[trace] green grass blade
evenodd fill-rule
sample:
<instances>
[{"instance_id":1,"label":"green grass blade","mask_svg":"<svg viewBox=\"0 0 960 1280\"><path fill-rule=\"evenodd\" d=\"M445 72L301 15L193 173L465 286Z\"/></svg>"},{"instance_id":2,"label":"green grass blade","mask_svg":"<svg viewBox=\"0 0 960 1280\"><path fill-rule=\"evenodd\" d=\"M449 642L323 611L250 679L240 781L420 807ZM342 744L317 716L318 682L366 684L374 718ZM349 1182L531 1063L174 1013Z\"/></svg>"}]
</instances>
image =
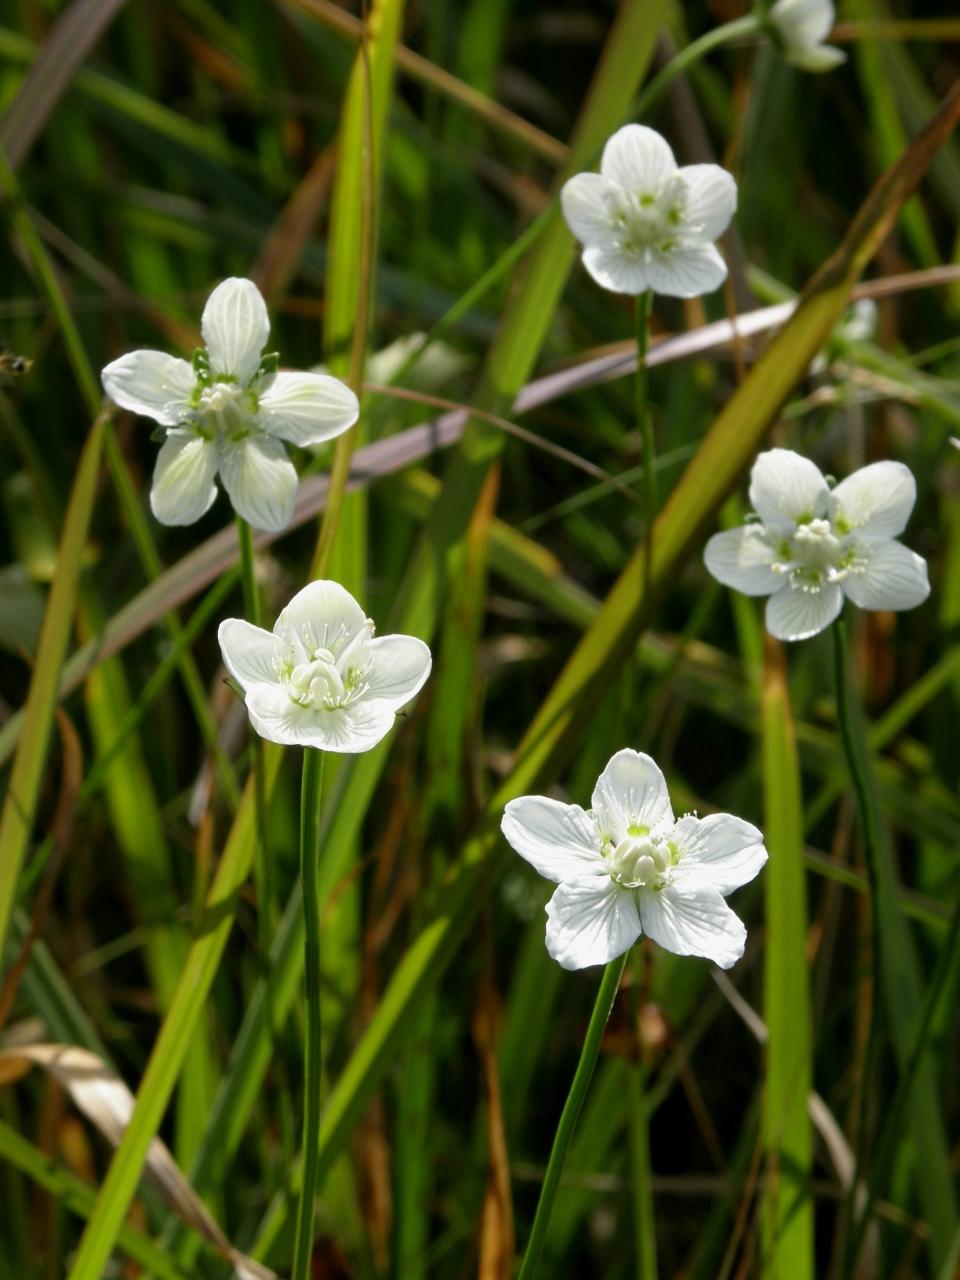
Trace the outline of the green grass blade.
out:
<instances>
[{"instance_id":1,"label":"green grass blade","mask_svg":"<svg viewBox=\"0 0 960 1280\"><path fill-rule=\"evenodd\" d=\"M75 0L63 10L14 98L9 104L0 123L0 146L15 171L27 155L76 70L123 4L125 0Z\"/></svg>"},{"instance_id":2,"label":"green grass blade","mask_svg":"<svg viewBox=\"0 0 960 1280\"><path fill-rule=\"evenodd\" d=\"M766 906L766 936L764 958L764 1007L768 1033L763 1110L763 1128L767 1170L763 1199L763 1249L765 1274L797 1280L811 1280L815 1274L813 1203L811 1195L812 1130L806 1101L812 1085L812 1030L808 968L805 950L807 923L803 835L803 804L798 756L783 651L775 641L768 642L763 685L762 742L765 841L770 857L763 876Z\"/></svg>"},{"instance_id":3,"label":"green grass blade","mask_svg":"<svg viewBox=\"0 0 960 1280\"><path fill-rule=\"evenodd\" d=\"M254 851L255 819L252 783L248 782L209 894L199 934L191 946L174 995L139 1088L135 1108L101 1188L70 1273L70 1280L99 1280L137 1186L149 1143L157 1132L188 1051L194 1029L199 1020L233 922L238 894L250 871ZM265 789L269 799L279 766L281 752L275 749L265 752Z\"/></svg>"},{"instance_id":4,"label":"green grass blade","mask_svg":"<svg viewBox=\"0 0 960 1280\"><path fill-rule=\"evenodd\" d=\"M0 1156L25 1174L71 1212L85 1219L89 1216L95 1200L95 1190L35 1147L6 1123L0 1119ZM125 1222L119 1229L117 1240L120 1250L151 1274L163 1280L190 1280L189 1275L177 1266L157 1244Z\"/></svg>"},{"instance_id":5,"label":"green grass blade","mask_svg":"<svg viewBox=\"0 0 960 1280\"><path fill-rule=\"evenodd\" d=\"M56 705L59 680L74 617L83 554L95 498L107 415L102 413L94 422L77 466L76 477L66 511L57 562L57 572L49 595L21 732L0 817L0 848L4 851L0 865L0 964L5 953L9 925L16 900L21 870L34 822Z\"/></svg>"}]
</instances>

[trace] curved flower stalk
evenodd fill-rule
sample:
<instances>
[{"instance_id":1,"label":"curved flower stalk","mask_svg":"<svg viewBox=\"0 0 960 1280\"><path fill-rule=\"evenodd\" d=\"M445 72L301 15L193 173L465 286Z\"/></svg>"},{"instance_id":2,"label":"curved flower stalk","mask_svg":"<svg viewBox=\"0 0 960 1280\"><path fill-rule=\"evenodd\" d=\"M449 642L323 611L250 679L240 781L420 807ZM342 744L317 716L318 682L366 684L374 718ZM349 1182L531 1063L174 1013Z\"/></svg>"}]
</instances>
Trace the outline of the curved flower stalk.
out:
<instances>
[{"instance_id":1,"label":"curved flower stalk","mask_svg":"<svg viewBox=\"0 0 960 1280\"><path fill-rule=\"evenodd\" d=\"M598 284L617 293L639 295L648 291L687 299L715 290L727 276L725 264L713 241L727 228L737 207L737 189L733 177L721 167L707 163L678 168L669 145L661 135L644 125L630 124L615 132L604 147L599 174L582 173L568 180L561 192L562 211L572 232L583 245L582 261Z\"/></svg>"},{"instance_id":2,"label":"curved flower stalk","mask_svg":"<svg viewBox=\"0 0 960 1280\"><path fill-rule=\"evenodd\" d=\"M276 354L262 355L270 329L265 301L253 281L231 277L214 288L203 311L201 325L205 346L195 353L192 364L159 351L139 349L106 365L101 376L106 393L119 407L152 418L167 430L154 471L150 500L154 515L164 525L193 524L210 508L217 494L215 479L218 474L236 512L256 528L276 532L285 528L292 516L299 479L283 442L301 446L315 445L343 433L358 419L358 399L348 387L328 374L278 371Z\"/></svg>"},{"instance_id":3,"label":"curved flower stalk","mask_svg":"<svg viewBox=\"0 0 960 1280\"><path fill-rule=\"evenodd\" d=\"M426 643L412 636L393 635L374 638L374 625L348 591L336 582L320 580L309 584L292 598L270 632L233 617L220 623L218 637L226 668L242 688L252 726L261 736L276 743L317 748L338 753L361 753L374 747L392 728L397 712L419 692L431 670L431 653Z\"/></svg>"},{"instance_id":4,"label":"curved flower stalk","mask_svg":"<svg viewBox=\"0 0 960 1280\"><path fill-rule=\"evenodd\" d=\"M773 449L758 456L751 473L750 498L759 520L712 536L703 556L709 572L722 583L751 596L768 596L765 619L767 630L778 639L791 641L809 638L826 628L840 613L845 597L863 609L906 610L925 601L930 590L925 560L896 540L906 525L917 495L913 474L901 462L881 461L861 468L832 489L814 463L790 450Z\"/></svg>"},{"instance_id":5,"label":"curved flower stalk","mask_svg":"<svg viewBox=\"0 0 960 1280\"><path fill-rule=\"evenodd\" d=\"M767 15L768 24L788 63L804 70L817 73L831 70L846 61L846 53L823 42L834 24L835 12L832 0L777 0Z\"/></svg>"},{"instance_id":6,"label":"curved flower stalk","mask_svg":"<svg viewBox=\"0 0 960 1280\"><path fill-rule=\"evenodd\" d=\"M590 811L544 797L526 796L507 803L501 825L506 840L542 875L559 885L547 906L546 946L551 957L567 970L607 963L626 952L643 933L675 954L703 956L728 969L742 956L747 935L743 923L724 901L724 896L753 879L768 859L760 830L729 814L674 817L663 773L649 756L626 748L612 757L597 782Z\"/></svg>"}]
</instances>

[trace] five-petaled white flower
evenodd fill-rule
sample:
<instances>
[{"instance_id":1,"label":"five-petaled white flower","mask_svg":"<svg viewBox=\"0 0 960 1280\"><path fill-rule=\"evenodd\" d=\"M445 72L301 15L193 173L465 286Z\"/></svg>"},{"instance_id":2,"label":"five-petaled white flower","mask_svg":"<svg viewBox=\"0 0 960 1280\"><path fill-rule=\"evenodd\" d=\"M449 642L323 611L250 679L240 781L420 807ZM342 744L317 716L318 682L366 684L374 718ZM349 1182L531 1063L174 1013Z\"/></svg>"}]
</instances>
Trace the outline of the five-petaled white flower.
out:
<instances>
[{"instance_id":1,"label":"five-petaled white flower","mask_svg":"<svg viewBox=\"0 0 960 1280\"><path fill-rule=\"evenodd\" d=\"M651 757L626 748L612 757L595 785L591 811L544 797L526 796L507 803L501 826L507 840L540 874L559 885L547 905L546 950L563 968L574 969L606 963L627 951L643 933L675 954L705 956L727 969L743 955L746 933L743 923L724 901L724 896L754 878L767 860L762 834L754 826L728 814L674 817L663 775Z\"/></svg>"},{"instance_id":2,"label":"five-petaled white flower","mask_svg":"<svg viewBox=\"0 0 960 1280\"><path fill-rule=\"evenodd\" d=\"M832 0L777 0L768 13L767 20L775 38L782 47L785 60L792 65L809 72L825 72L846 61L846 53L823 42L833 26L835 13Z\"/></svg>"},{"instance_id":3,"label":"five-petaled white flower","mask_svg":"<svg viewBox=\"0 0 960 1280\"><path fill-rule=\"evenodd\" d=\"M809 460L789 450L773 449L758 456L751 473L750 499L760 521L714 535L708 542L703 556L708 569L721 583L753 596L769 595L765 619L768 632L782 640L801 640L821 632L839 615L845 596L863 609L888 610L910 609L924 602L930 591L925 560L896 540L907 522L917 496L913 474L904 464L885 460L861 468L831 490L819 469Z\"/></svg>"},{"instance_id":4,"label":"five-petaled white flower","mask_svg":"<svg viewBox=\"0 0 960 1280\"><path fill-rule=\"evenodd\" d=\"M563 214L574 235L583 243L583 263L599 285L619 293L638 295L649 289L663 295L690 298L715 290L726 277L726 266L713 241L727 228L738 204L735 179L718 165L700 164L679 168L664 137L648 127L632 124L619 129L605 144L599 174L583 173L568 180L561 191Z\"/></svg>"},{"instance_id":5,"label":"five-petaled white flower","mask_svg":"<svg viewBox=\"0 0 960 1280\"><path fill-rule=\"evenodd\" d=\"M276 532L286 527L292 516L299 479L283 442L304 446L318 444L342 433L356 421L360 407L351 389L329 375L301 372L278 372L276 355L262 355L270 329L265 302L253 281L230 277L212 291L200 321L206 349L197 350L192 363L155 350L137 350L108 364L101 375L107 395L120 407L152 418L167 429L154 472L150 501L155 518L168 525L190 525L206 512L216 497L215 477L218 473L237 513L257 528Z\"/></svg>"},{"instance_id":6,"label":"five-petaled white flower","mask_svg":"<svg viewBox=\"0 0 960 1280\"><path fill-rule=\"evenodd\" d=\"M247 709L254 728L262 737L281 744L308 746L334 752L352 754L370 750L391 730L397 712L415 696L426 680L432 667L429 646L415 637L398 634L374 638L374 625L348 591L336 582L321 580L310 583L293 597L269 632L238 618L222 621L217 634L226 668L243 689Z\"/></svg>"}]
</instances>

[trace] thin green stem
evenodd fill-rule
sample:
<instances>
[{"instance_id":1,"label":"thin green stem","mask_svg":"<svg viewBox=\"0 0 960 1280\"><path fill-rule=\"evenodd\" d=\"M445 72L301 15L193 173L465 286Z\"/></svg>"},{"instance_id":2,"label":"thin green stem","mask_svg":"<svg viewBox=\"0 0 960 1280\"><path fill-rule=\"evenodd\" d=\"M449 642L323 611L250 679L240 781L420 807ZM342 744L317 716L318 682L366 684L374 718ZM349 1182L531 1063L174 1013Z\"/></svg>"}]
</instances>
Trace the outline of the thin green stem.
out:
<instances>
[{"instance_id":1,"label":"thin green stem","mask_svg":"<svg viewBox=\"0 0 960 1280\"><path fill-rule=\"evenodd\" d=\"M260 626L260 606L258 586L256 581L253 536L251 525L237 514L236 523L238 537L240 570L245 613L248 621L255 626Z\"/></svg>"},{"instance_id":2,"label":"thin green stem","mask_svg":"<svg viewBox=\"0 0 960 1280\"><path fill-rule=\"evenodd\" d=\"M645 595L652 579L653 531L658 503L655 442L649 406L647 355L649 331L649 319L653 295L649 289L636 297L635 320L637 351L637 366L634 385L634 400L635 414L642 441L644 516L644 571L643 588Z\"/></svg>"},{"instance_id":3,"label":"thin green stem","mask_svg":"<svg viewBox=\"0 0 960 1280\"><path fill-rule=\"evenodd\" d=\"M274 902L271 861L268 854L263 759L263 741L251 727L251 748L253 759L256 843L255 858L255 875L258 898L258 936L261 960L265 967L269 996L269 952L273 934ZM255 556L252 528L246 520L237 514L236 523L238 537L240 572L245 616L250 623L259 627L261 623L259 588L256 579Z\"/></svg>"},{"instance_id":4,"label":"thin green stem","mask_svg":"<svg viewBox=\"0 0 960 1280\"><path fill-rule=\"evenodd\" d=\"M302 779L300 845L301 873L305 935L305 989L306 1007L305 1096L303 1132L303 1173L297 1217L294 1257L291 1280L308 1280L312 1250L318 1167L321 1089L320 929L321 906L319 864L319 818L324 753L308 747L304 752Z\"/></svg>"},{"instance_id":5,"label":"thin green stem","mask_svg":"<svg viewBox=\"0 0 960 1280\"><path fill-rule=\"evenodd\" d=\"M707 32L680 51L651 79L635 101L631 114L635 117L642 118L662 95L674 79L714 49L731 42L758 33L763 25L757 13L751 13Z\"/></svg>"},{"instance_id":6,"label":"thin green stem","mask_svg":"<svg viewBox=\"0 0 960 1280\"><path fill-rule=\"evenodd\" d=\"M875 810L871 802L867 766L861 754L861 736L857 731L848 670L846 626L842 615L833 625L833 640L835 691L839 727L853 787L856 809L863 842L872 918L871 939L871 983L868 1033L858 1085L859 1096L854 1170L844 1214L844 1265L841 1273L849 1276L853 1258L853 1224L856 1212L856 1197L865 1158L868 1097L871 1065L876 1053L879 1036L879 1014L880 974L876 912L879 894L878 852L880 837Z\"/></svg>"},{"instance_id":7,"label":"thin green stem","mask_svg":"<svg viewBox=\"0 0 960 1280\"><path fill-rule=\"evenodd\" d=\"M618 990L627 959L626 953L605 967L574 1078L557 1127L526 1251L517 1280L533 1280L544 1244L554 1201L566 1156L595 1067L604 1030Z\"/></svg>"},{"instance_id":8,"label":"thin green stem","mask_svg":"<svg viewBox=\"0 0 960 1280\"><path fill-rule=\"evenodd\" d=\"M893 1098L887 1107L883 1130L867 1177L866 1200L858 1219L847 1258L848 1265L845 1274L855 1274L856 1266L873 1213L884 1172L889 1166L902 1135L904 1115L923 1056L929 1046L936 1011L945 990L951 986L958 960L958 941L960 937L960 897L955 905L948 935L942 945L936 969L928 988L907 1067L900 1077Z\"/></svg>"}]
</instances>

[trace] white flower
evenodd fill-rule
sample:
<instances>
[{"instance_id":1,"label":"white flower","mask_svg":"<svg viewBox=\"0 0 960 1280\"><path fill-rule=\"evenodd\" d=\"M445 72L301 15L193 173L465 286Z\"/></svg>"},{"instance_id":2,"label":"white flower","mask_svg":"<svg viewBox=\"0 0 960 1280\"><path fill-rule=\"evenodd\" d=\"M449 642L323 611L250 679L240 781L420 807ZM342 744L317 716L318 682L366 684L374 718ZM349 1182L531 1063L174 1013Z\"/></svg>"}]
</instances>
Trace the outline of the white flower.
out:
<instances>
[{"instance_id":1,"label":"white flower","mask_svg":"<svg viewBox=\"0 0 960 1280\"><path fill-rule=\"evenodd\" d=\"M750 499L760 521L712 536L703 554L708 571L722 583L751 596L770 595L766 608L766 630L781 640L800 640L819 633L839 615L845 596L864 609L903 610L918 606L930 594L926 562L895 539L904 529L917 496L913 474L904 464L884 460L859 469L832 490L814 463L789 450L773 449L758 456L751 473Z\"/></svg>"},{"instance_id":2,"label":"white flower","mask_svg":"<svg viewBox=\"0 0 960 1280\"><path fill-rule=\"evenodd\" d=\"M356 421L360 409L353 391L332 376L299 372L276 372L277 356L261 356L270 330L265 302L253 281L231 277L213 289L200 321L206 349L197 351L192 363L154 350L137 350L107 365L101 376L107 394L120 407L152 418L167 429L154 472L150 501L156 519L168 525L190 525L206 512L216 497L217 472L237 513L255 527L276 532L286 527L292 516L299 480L282 441L306 447L339 435Z\"/></svg>"},{"instance_id":3,"label":"white flower","mask_svg":"<svg viewBox=\"0 0 960 1280\"><path fill-rule=\"evenodd\" d=\"M281 744L309 746L338 753L359 753L374 747L392 728L396 713L415 696L429 676L432 655L424 641L403 634L374 638L374 625L348 591L336 582L320 580L311 583L293 597L269 632L240 619L223 620L217 633L226 668L244 690L246 706L254 728L263 737Z\"/></svg>"},{"instance_id":4,"label":"white flower","mask_svg":"<svg viewBox=\"0 0 960 1280\"><path fill-rule=\"evenodd\" d=\"M738 204L735 179L718 165L702 164L678 168L671 149L663 137L649 127L633 124L621 128L609 139L603 151L600 174L582 173L568 180L561 192L562 211L572 232L584 245L582 260L597 283L615 292L636 295L648 290L664 295L689 298L715 290L726 277L726 266L713 241L727 228Z\"/></svg>"},{"instance_id":5,"label":"white flower","mask_svg":"<svg viewBox=\"0 0 960 1280\"><path fill-rule=\"evenodd\" d=\"M724 896L754 878L768 858L758 829L726 813L700 819L690 814L675 821L663 775L651 757L626 748L612 757L595 785L591 811L543 797L526 796L507 803L501 826L507 840L540 874L559 885L547 905L546 950L563 967L571 970L608 962L628 950L643 933L675 954L705 956L727 969L743 955L746 933L743 923L724 901Z\"/></svg>"},{"instance_id":6,"label":"white flower","mask_svg":"<svg viewBox=\"0 0 960 1280\"><path fill-rule=\"evenodd\" d=\"M835 10L831 0L778 0L769 11L768 20L776 39L781 44L786 62L801 69L813 72L822 72L832 69L846 60L846 53L823 43L834 24Z\"/></svg>"}]
</instances>

